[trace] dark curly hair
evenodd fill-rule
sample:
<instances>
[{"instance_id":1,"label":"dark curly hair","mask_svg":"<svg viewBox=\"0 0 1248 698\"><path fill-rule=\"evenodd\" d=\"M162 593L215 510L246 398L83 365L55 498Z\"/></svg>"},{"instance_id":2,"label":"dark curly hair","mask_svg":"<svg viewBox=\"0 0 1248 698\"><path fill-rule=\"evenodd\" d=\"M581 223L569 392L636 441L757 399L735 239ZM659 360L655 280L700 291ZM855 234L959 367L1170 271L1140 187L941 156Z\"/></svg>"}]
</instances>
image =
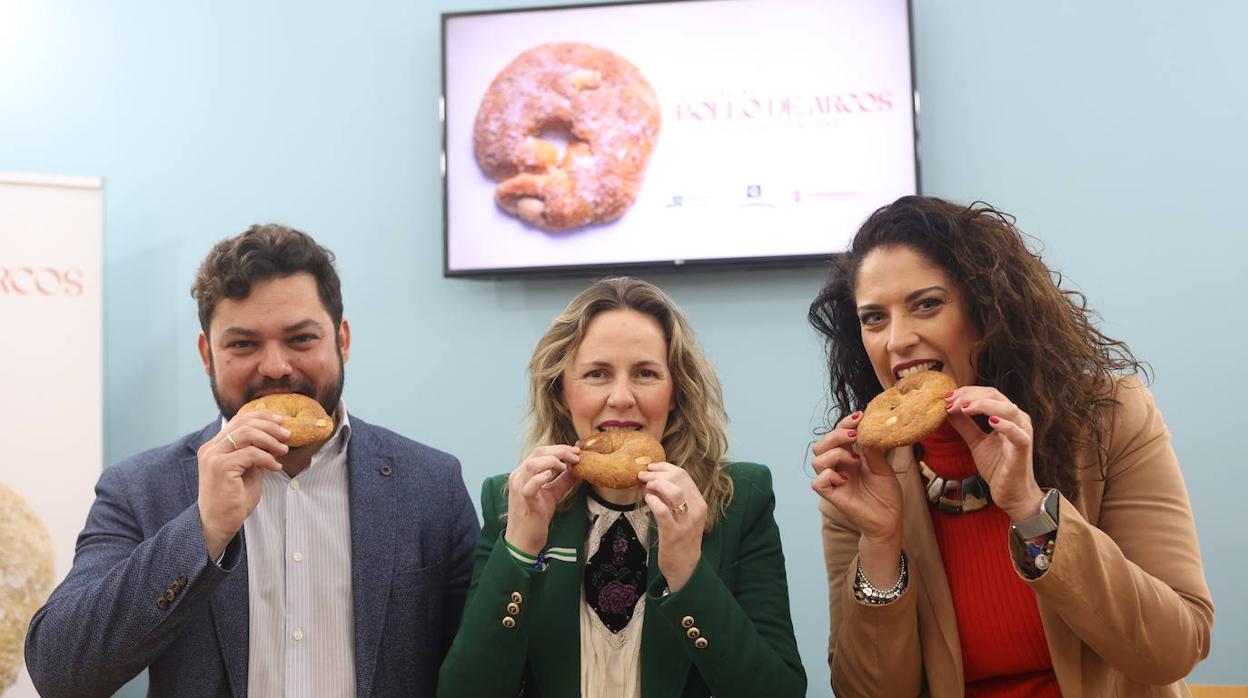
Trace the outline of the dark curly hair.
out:
<instances>
[{"instance_id":1,"label":"dark curly hair","mask_svg":"<svg viewBox=\"0 0 1248 698\"><path fill-rule=\"evenodd\" d=\"M336 328L340 325L343 311L340 281L334 266L334 255L305 233L279 224L254 225L241 234L217 243L200 266L191 289L191 294L197 303L202 330L207 335L216 306L223 299L241 300L248 297L254 283L306 272L315 278L320 299Z\"/></svg>"},{"instance_id":2,"label":"dark curly hair","mask_svg":"<svg viewBox=\"0 0 1248 698\"><path fill-rule=\"evenodd\" d=\"M1033 460L1038 485L1057 488L1071 500L1078 493L1077 454L1085 446L1095 446L1102 472L1105 464L1106 407L1113 405L1113 375L1148 371L1123 342L1104 335L1096 326L1098 319L1081 292L1061 288L1062 278L1029 249L1013 218L980 201L964 206L932 197L906 196L875 211L857 232L848 251L834 259L829 280L809 308L808 319L825 340L832 397L841 418L864 405L882 390L863 344L853 288L863 259L876 248L898 246L912 248L945 271L961 290L981 339L979 354L973 359L978 384L996 387L1031 417L1034 434Z\"/></svg>"}]
</instances>

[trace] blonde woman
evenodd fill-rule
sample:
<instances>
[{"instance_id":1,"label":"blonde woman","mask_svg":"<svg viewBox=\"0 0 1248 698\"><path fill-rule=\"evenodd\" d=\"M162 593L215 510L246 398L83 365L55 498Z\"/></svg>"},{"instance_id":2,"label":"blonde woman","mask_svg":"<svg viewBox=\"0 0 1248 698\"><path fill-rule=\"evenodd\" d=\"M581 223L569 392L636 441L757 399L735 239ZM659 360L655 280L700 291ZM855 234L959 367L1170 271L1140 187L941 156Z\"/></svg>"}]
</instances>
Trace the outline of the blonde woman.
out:
<instances>
[{"instance_id":1,"label":"blonde woman","mask_svg":"<svg viewBox=\"0 0 1248 698\"><path fill-rule=\"evenodd\" d=\"M571 301L538 343L530 362L530 454L509 474L487 479L482 492L483 527L462 627L441 670L439 696L637 697L642 696L804 696L805 679L792 630L783 558L769 470L753 463L726 463L725 415L718 378L698 348L682 312L655 286L633 278L601 279ZM652 463L640 474L641 486L624 490L594 487L576 477L577 440L610 429L641 429L660 439L670 462Z\"/></svg>"}]
</instances>

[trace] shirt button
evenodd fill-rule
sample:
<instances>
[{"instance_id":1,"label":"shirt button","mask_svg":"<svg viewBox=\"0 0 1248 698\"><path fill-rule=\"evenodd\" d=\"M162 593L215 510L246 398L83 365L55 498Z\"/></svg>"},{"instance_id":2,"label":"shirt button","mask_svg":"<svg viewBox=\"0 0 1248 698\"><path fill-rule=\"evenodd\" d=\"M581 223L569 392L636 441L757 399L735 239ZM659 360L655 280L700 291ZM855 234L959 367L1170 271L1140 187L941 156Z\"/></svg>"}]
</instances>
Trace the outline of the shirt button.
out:
<instances>
[{"instance_id":1,"label":"shirt button","mask_svg":"<svg viewBox=\"0 0 1248 698\"><path fill-rule=\"evenodd\" d=\"M709 641L704 637L699 637L694 643L695 647L699 649L705 649L709 645Z\"/></svg>"},{"instance_id":2,"label":"shirt button","mask_svg":"<svg viewBox=\"0 0 1248 698\"><path fill-rule=\"evenodd\" d=\"M300 484L298 480L291 480L290 485L290 489L298 491L300 488Z\"/></svg>"},{"instance_id":3,"label":"shirt button","mask_svg":"<svg viewBox=\"0 0 1248 698\"><path fill-rule=\"evenodd\" d=\"M304 633L300 630L295 630L292 634L293 639L296 641L301 641L304 637Z\"/></svg>"},{"instance_id":4,"label":"shirt button","mask_svg":"<svg viewBox=\"0 0 1248 698\"><path fill-rule=\"evenodd\" d=\"M510 629L515 627L515 620L510 616L505 616L502 620L502 624L504 628Z\"/></svg>"},{"instance_id":5,"label":"shirt button","mask_svg":"<svg viewBox=\"0 0 1248 698\"><path fill-rule=\"evenodd\" d=\"M513 615L513 616L519 614L520 608L518 604L513 602L506 605L506 609L508 614Z\"/></svg>"},{"instance_id":6,"label":"shirt button","mask_svg":"<svg viewBox=\"0 0 1248 698\"><path fill-rule=\"evenodd\" d=\"M301 552L296 552L291 556L295 562L303 562L303 556Z\"/></svg>"},{"instance_id":7,"label":"shirt button","mask_svg":"<svg viewBox=\"0 0 1248 698\"><path fill-rule=\"evenodd\" d=\"M686 616L682 618L681 623L682 627L689 628L693 626L695 622L694 618L691 616Z\"/></svg>"},{"instance_id":8,"label":"shirt button","mask_svg":"<svg viewBox=\"0 0 1248 698\"><path fill-rule=\"evenodd\" d=\"M690 627L686 632L687 637L690 639L697 639L700 635L700 630L696 627Z\"/></svg>"},{"instance_id":9,"label":"shirt button","mask_svg":"<svg viewBox=\"0 0 1248 698\"><path fill-rule=\"evenodd\" d=\"M523 602L523 596L518 592L511 592L511 601L518 604Z\"/></svg>"}]
</instances>

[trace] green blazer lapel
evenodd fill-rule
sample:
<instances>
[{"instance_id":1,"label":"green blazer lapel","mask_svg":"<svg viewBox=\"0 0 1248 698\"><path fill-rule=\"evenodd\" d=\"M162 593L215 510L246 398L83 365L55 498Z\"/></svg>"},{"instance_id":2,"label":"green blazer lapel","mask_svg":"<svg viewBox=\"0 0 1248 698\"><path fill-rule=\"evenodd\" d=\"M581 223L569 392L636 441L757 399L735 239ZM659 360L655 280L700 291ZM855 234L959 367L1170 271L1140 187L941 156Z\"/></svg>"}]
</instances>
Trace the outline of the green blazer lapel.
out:
<instances>
[{"instance_id":1,"label":"green blazer lapel","mask_svg":"<svg viewBox=\"0 0 1248 698\"><path fill-rule=\"evenodd\" d=\"M580 493L569 510L557 513L551 524L546 550L561 549L554 552L561 558L567 558L566 550L574 551L575 563L556 558L549 559L547 568L534 579L534 588L540 607L532 610L538 615L532 622L529 656L542 696L577 696L580 692L580 620L581 590L587 510L586 497Z\"/></svg>"}]
</instances>

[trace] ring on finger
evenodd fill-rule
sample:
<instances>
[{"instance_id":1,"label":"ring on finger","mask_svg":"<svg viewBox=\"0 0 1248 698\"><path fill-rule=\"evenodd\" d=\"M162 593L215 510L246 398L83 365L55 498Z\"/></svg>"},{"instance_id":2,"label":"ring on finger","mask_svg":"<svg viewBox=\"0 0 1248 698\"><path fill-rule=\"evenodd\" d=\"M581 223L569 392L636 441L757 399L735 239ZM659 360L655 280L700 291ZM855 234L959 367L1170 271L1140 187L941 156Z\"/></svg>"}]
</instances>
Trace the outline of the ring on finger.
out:
<instances>
[{"instance_id":1,"label":"ring on finger","mask_svg":"<svg viewBox=\"0 0 1248 698\"><path fill-rule=\"evenodd\" d=\"M234 450L238 450L240 447L233 437L231 433L227 433L226 438L232 445Z\"/></svg>"},{"instance_id":2,"label":"ring on finger","mask_svg":"<svg viewBox=\"0 0 1248 698\"><path fill-rule=\"evenodd\" d=\"M673 508L673 514L685 514L688 510L688 505L687 501L682 501L680 504Z\"/></svg>"}]
</instances>

